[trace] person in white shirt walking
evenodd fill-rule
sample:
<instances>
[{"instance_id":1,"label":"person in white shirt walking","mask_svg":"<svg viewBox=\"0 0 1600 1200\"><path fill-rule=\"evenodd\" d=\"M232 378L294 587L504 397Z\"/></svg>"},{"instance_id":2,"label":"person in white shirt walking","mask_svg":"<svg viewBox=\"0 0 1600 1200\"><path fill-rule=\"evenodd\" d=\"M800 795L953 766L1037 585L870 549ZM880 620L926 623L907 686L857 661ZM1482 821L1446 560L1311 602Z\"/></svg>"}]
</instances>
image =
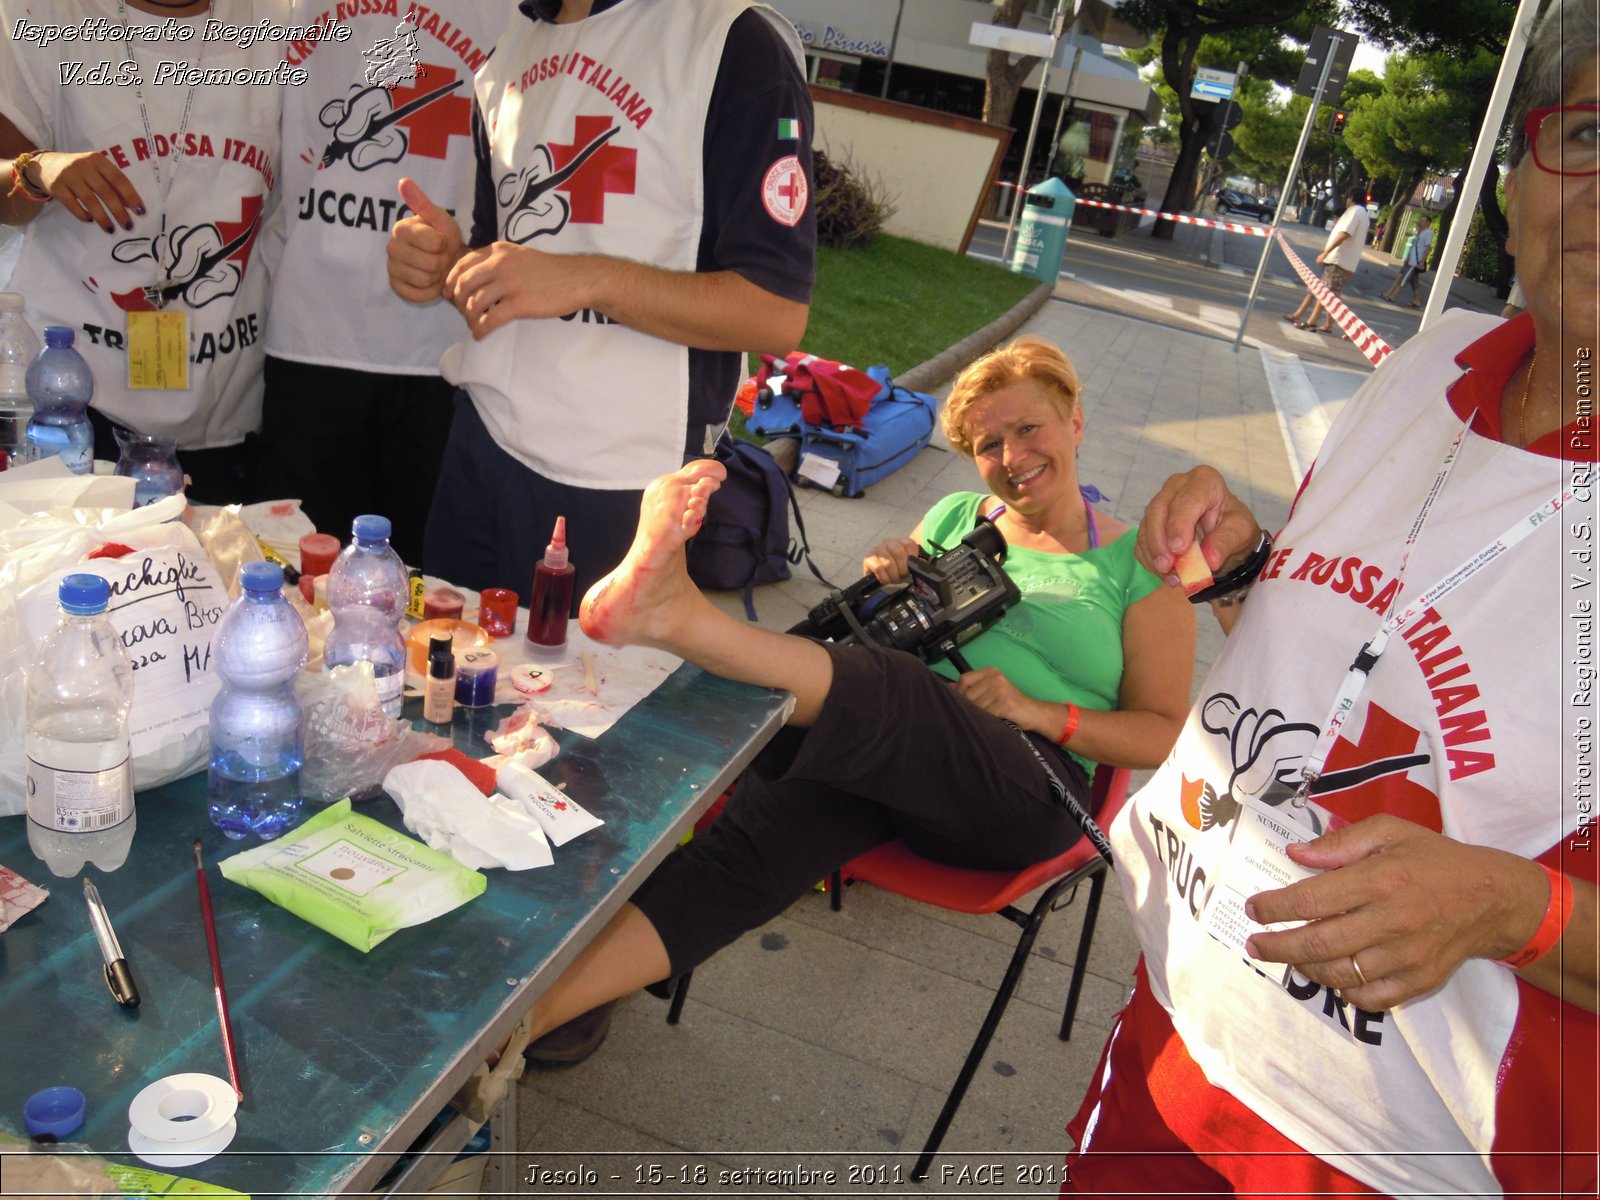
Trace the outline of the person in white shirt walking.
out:
<instances>
[{"instance_id":1,"label":"person in white shirt walking","mask_svg":"<svg viewBox=\"0 0 1600 1200\"><path fill-rule=\"evenodd\" d=\"M1424 215L1419 219L1419 227L1406 251L1401 269L1390 289L1383 294L1383 299L1397 303L1400 290L1409 284L1411 292L1410 307L1420 308L1420 277L1427 271L1427 262L1434 236L1430 216Z\"/></svg>"},{"instance_id":2,"label":"person in white shirt walking","mask_svg":"<svg viewBox=\"0 0 1600 1200\"><path fill-rule=\"evenodd\" d=\"M1364 192L1351 191L1347 208L1336 223L1322 252L1318 254L1315 261L1324 266L1323 281L1334 295L1339 296L1359 265L1370 222ZM1320 333L1334 333L1332 314L1323 309L1316 297L1309 292L1293 314L1283 315L1298 328ZM1323 313L1326 317L1319 326L1318 313Z\"/></svg>"}]
</instances>

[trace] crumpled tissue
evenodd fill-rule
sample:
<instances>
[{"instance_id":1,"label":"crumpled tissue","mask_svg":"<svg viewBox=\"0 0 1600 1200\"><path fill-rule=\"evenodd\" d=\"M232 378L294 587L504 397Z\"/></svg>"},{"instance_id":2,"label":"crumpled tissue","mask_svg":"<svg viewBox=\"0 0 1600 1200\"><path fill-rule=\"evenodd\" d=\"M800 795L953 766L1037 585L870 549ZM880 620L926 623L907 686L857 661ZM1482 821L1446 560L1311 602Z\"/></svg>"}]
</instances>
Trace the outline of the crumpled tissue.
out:
<instances>
[{"instance_id":1,"label":"crumpled tissue","mask_svg":"<svg viewBox=\"0 0 1600 1200\"><path fill-rule=\"evenodd\" d=\"M551 847L539 824L507 800L496 803L483 795L457 767L445 761L416 760L393 768L384 778L383 787L401 810L406 827L432 848L471 868L500 867L518 871L553 864Z\"/></svg>"}]
</instances>

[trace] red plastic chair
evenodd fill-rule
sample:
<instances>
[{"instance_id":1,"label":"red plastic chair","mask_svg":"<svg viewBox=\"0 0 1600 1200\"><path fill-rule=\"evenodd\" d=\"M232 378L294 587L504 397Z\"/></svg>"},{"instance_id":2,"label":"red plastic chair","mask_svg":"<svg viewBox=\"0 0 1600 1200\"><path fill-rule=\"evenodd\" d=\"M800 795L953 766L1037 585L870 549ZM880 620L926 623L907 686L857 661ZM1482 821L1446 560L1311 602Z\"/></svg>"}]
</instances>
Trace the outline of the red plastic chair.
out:
<instances>
[{"instance_id":1,"label":"red plastic chair","mask_svg":"<svg viewBox=\"0 0 1600 1200\"><path fill-rule=\"evenodd\" d=\"M1070 1038L1105 883L1107 864L1088 838L1082 838L1061 855L1015 872L965 869L934 863L917 855L896 838L846 863L832 878L832 906L837 912L842 906L842 880L869 882L886 890L948 910L969 913L996 913L1017 925L1022 931L996 995L912 1172L913 1179L924 1179L1013 995L1046 915L1071 902L1078 884L1089 881L1090 887L1059 1034L1064 1041ZM1107 830L1128 798L1130 771L1100 766L1093 781L1095 823ZM667 1021L677 1024L692 974L682 975L673 993ZM1015 902L1041 886L1043 890L1028 912L1015 906Z\"/></svg>"}]
</instances>

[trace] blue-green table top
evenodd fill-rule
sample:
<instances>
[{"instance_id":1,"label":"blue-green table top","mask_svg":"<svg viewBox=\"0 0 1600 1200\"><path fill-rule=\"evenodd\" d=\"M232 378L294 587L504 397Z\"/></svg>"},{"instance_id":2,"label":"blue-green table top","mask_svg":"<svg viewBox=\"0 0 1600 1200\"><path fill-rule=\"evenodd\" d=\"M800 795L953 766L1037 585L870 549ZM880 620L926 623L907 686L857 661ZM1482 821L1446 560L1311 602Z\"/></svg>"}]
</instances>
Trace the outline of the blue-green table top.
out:
<instances>
[{"instance_id":1,"label":"blue-green table top","mask_svg":"<svg viewBox=\"0 0 1600 1200\"><path fill-rule=\"evenodd\" d=\"M244 1093L236 1138L225 1155L172 1173L256 1194L322 1194L370 1188L516 1024L529 1005L782 723L786 695L731 683L684 666L598 740L556 730L562 753L540 771L607 823L556 850L553 867L515 873L490 869L486 893L450 914L395 934L365 955L220 875L215 863L250 844L227 841L206 819L204 773L138 796L138 828L127 864L109 876L91 868L144 999L138 1011L120 1010L107 992L79 881L56 879L28 850L23 817L0 818L0 862L51 891L51 898L0 936L0 1122L20 1133L24 1100L38 1089L66 1082L88 1096L87 1123L72 1139L113 1160L138 1164L127 1148L128 1105L144 1086L168 1074L197 1071L226 1078L193 864L192 839L202 836ZM511 708L457 712L452 736L474 758L489 753L480 733ZM384 796L357 809L402 829L396 807Z\"/></svg>"}]
</instances>

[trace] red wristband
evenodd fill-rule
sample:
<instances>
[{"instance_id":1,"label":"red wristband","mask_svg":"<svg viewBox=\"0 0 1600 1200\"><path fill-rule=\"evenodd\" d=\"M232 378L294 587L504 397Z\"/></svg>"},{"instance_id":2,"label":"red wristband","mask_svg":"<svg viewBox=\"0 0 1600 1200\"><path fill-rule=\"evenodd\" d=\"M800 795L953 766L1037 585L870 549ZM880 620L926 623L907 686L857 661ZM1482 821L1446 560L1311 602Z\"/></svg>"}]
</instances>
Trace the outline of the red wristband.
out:
<instances>
[{"instance_id":1,"label":"red wristband","mask_svg":"<svg viewBox=\"0 0 1600 1200\"><path fill-rule=\"evenodd\" d=\"M1059 746L1065 748L1077 730L1081 717L1081 712L1078 706L1070 702L1066 704L1067 714L1064 726L1056 741Z\"/></svg>"},{"instance_id":2,"label":"red wristband","mask_svg":"<svg viewBox=\"0 0 1600 1200\"><path fill-rule=\"evenodd\" d=\"M1541 863L1550 883L1550 896L1546 911L1537 929L1528 943L1515 953L1497 961L1514 969L1521 969L1541 959L1551 951L1560 939L1571 917L1574 901L1573 885L1566 876Z\"/></svg>"}]
</instances>

